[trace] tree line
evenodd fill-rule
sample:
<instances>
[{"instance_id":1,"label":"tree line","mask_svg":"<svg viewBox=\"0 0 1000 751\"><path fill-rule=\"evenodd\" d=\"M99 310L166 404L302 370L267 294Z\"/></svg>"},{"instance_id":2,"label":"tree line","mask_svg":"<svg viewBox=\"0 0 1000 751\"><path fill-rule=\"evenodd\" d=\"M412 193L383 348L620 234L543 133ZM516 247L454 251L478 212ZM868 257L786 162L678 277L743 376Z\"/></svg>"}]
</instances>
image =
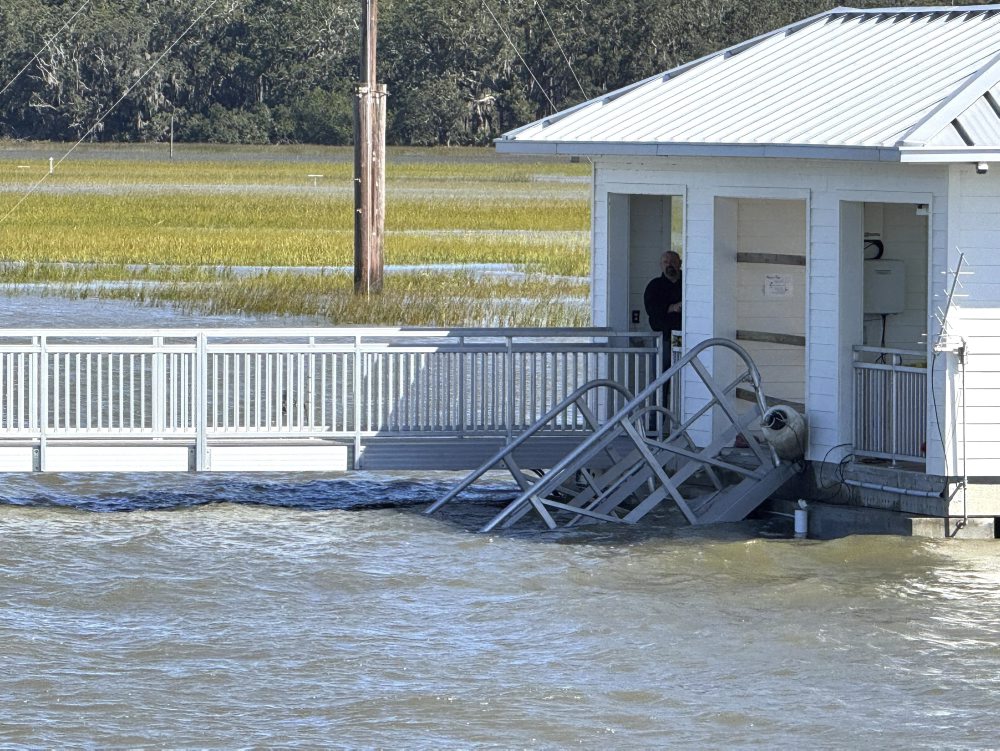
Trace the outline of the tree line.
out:
<instances>
[{"instance_id":1,"label":"tree line","mask_svg":"<svg viewBox=\"0 0 1000 751\"><path fill-rule=\"evenodd\" d=\"M349 144L352 139L352 110L360 50L360 0L3 0L0 13L0 138L150 142L167 138L173 125L176 140L197 142ZM398 145L484 144L509 129L767 31L837 6L834 0L388 0L379 4L379 80L389 86L387 140ZM863 0L856 7L905 6L909 0Z\"/></svg>"}]
</instances>

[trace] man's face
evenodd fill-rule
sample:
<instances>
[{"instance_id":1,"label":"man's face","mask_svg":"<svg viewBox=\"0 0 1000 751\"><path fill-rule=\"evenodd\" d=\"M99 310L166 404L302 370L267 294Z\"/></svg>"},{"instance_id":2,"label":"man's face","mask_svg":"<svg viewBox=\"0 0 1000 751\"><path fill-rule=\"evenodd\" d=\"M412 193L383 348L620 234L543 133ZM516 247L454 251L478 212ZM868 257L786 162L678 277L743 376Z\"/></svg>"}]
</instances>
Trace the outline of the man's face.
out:
<instances>
[{"instance_id":1,"label":"man's face","mask_svg":"<svg viewBox=\"0 0 1000 751\"><path fill-rule=\"evenodd\" d=\"M660 263L663 274L671 281L675 281L679 278L681 270L681 259L675 252L666 252L662 254Z\"/></svg>"}]
</instances>

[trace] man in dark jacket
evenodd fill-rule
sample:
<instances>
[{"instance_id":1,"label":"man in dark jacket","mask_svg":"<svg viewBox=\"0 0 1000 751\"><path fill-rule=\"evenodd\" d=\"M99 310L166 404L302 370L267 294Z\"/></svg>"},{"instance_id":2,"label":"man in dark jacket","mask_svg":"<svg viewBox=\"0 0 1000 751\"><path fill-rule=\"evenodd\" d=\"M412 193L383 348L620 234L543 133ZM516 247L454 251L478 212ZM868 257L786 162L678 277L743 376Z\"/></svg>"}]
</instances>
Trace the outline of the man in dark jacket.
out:
<instances>
[{"instance_id":1,"label":"man in dark jacket","mask_svg":"<svg viewBox=\"0 0 1000 751\"><path fill-rule=\"evenodd\" d=\"M663 344L664 370L670 366L670 350L669 331L682 329L682 283L681 258L676 252L667 250L661 256L660 262L662 274L649 282L644 291L644 305L652 330L662 332Z\"/></svg>"},{"instance_id":2,"label":"man in dark jacket","mask_svg":"<svg viewBox=\"0 0 1000 751\"><path fill-rule=\"evenodd\" d=\"M662 367L664 372L671 366L671 350L670 331L680 331L682 324L682 278L680 257L676 252L667 250L661 256L660 262L662 274L648 282L644 292L644 305L652 329L662 333ZM662 405L666 407L670 404L670 383L665 383L662 390ZM651 417L650 430L657 431L656 419Z\"/></svg>"}]
</instances>

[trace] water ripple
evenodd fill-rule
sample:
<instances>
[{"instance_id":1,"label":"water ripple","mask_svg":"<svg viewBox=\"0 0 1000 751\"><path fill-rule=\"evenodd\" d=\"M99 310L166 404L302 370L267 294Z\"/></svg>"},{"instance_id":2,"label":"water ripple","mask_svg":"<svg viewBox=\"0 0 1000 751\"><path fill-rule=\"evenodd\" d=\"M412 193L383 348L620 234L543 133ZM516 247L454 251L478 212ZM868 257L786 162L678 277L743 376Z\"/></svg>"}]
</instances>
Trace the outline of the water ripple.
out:
<instances>
[{"instance_id":1,"label":"water ripple","mask_svg":"<svg viewBox=\"0 0 1000 751\"><path fill-rule=\"evenodd\" d=\"M853 747L861 744L913 748L990 748L1000 681L996 546L988 544L869 537L817 543L761 538L762 521L693 530L667 508L639 528L589 526L552 536L533 529L487 536L470 532L510 488L498 483L441 519L420 514L454 479L446 474L359 475L342 476L19 476L6 479L0 515L0 746L6 748L123 748L344 747L466 748Z\"/></svg>"}]
</instances>

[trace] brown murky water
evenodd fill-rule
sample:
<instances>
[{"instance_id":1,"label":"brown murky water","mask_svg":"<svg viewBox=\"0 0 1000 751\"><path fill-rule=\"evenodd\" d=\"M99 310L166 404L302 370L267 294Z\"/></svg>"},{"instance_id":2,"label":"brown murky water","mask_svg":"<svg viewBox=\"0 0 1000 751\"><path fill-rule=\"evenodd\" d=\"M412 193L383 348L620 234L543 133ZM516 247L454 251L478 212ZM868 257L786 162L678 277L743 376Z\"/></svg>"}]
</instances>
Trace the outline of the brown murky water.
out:
<instances>
[{"instance_id":1,"label":"brown murky water","mask_svg":"<svg viewBox=\"0 0 1000 751\"><path fill-rule=\"evenodd\" d=\"M994 748L1000 686L1000 547L995 543L860 537L828 542L791 542L767 521L692 530L670 513L637 530L593 527L558 535L531 531L489 537L468 531L494 510L479 503L440 519L422 516L419 508L446 490L448 478L436 475L356 475L339 477L7 477L0 514L0 746L6 748L318 748L809 747Z\"/></svg>"},{"instance_id":2,"label":"brown murky water","mask_svg":"<svg viewBox=\"0 0 1000 751\"><path fill-rule=\"evenodd\" d=\"M3 476L0 487L0 748L731 748L996 748L1000 682L1000 546L996 543L860 537L828 542L788 541L783 520L759 521L694 530L669 511L637 529L590 527L556 535L532 531L490 536L473 533L509 489L484 488L479 502L432 519L419 511L449 487L449 476L352 474L340 476ZM182 319L167 311L142 311L107 303L16 298L6 301L2 326L115 325L233 325L252 321Z\"/></svg>"}]
</instances>

